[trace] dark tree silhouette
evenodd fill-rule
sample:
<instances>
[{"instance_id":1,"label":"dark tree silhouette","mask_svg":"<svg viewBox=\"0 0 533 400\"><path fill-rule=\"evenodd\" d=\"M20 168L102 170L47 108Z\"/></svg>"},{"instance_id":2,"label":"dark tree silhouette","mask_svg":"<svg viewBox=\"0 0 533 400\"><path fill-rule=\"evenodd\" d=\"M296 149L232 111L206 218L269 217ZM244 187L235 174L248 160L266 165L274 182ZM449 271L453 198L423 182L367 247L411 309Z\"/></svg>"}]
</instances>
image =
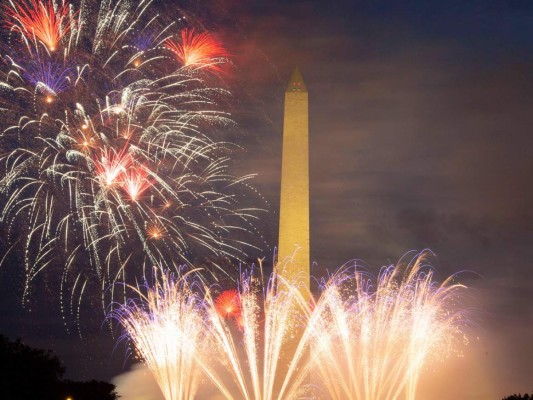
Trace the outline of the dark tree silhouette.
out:
<instances>
[{"instance_id":1,"label":"dark tree silhouette","mask_svg":"<svg viewBox=\"0 0 533 400\"><path fill-rule=\"evenodd\" d=\"M50 351L33 348L23 344L21 340L11 341L0 334L0 399L11 400L62 400L69 397L75 400L116 400L119 396L114 392L115 386L109 383L96 381L84 382L62 381L65 369L57 356Z\"/></svg>"},{"instance_id":2,"label":"dark tree silhouette","mask_svg":"<svg viewBox=\"0 0 533 400\"><path fill-rule=\"evenodd\" d=\"M49 351L32 348L23 344L19 338L13 342L5 337L0 335L0 398L5 399L11 399L30 400L37 399L50 400L58 398L60 385L60 380L65 371L59 359Z\"/></svg>"},{"instance_id":3,"label":"dark tree silhouette","mask_svg":"<svg viewBox=\"0 0 533 400\"><path fill-rule=\"evenodd\" d=\"M526 393L526 394L523 395L519 394L515 394L504 398L503 400L533 400L533 393L530 395Z\"/></svg>"}]
</instances>

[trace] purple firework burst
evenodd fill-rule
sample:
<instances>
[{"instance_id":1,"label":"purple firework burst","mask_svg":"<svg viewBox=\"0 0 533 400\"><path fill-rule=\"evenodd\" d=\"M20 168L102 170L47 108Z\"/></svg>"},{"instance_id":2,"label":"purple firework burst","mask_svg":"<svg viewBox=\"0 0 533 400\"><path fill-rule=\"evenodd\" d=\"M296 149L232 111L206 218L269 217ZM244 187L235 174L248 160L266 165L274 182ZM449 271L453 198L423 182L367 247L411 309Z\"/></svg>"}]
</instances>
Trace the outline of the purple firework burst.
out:
<instances>
[{"instance_id":1,"label":"purple firework burst","mask_svg":"<svg viewBox=\"0 0 533 400\"><path fill-rule=\"evenodd\" d=\"M48 94L56 95L64 91L69 87L72 70L73 69L60 63L56 63L50 60L46 60L34 59L27 63L24 68L23 76L36 87L36 89Z\"/></svg>"}]
</instances>

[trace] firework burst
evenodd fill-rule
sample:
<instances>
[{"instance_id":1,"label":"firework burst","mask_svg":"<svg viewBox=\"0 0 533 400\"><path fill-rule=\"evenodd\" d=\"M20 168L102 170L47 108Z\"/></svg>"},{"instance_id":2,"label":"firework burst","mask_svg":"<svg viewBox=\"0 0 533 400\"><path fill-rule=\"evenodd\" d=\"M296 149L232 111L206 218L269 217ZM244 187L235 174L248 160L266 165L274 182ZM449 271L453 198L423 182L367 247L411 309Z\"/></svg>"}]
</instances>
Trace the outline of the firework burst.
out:
<instances>
[{"instance_id":1,"label":"firework burst","mask_svg":"<svg viewBox=\"0 0 533 400\"><path fill-rule=\"evenodd\" d=\"M68 5L64 1L60 6L56 6L52 0L47 0L43 1L35 0L20 1L15 3L11 0L5 7L5 11L7 18L5 21L6 26L10 29L20 33L29 46L37 40L41 41L47 47L49 51L56 51L62 38L66 36L75 24L75 16L71 12Z\"/></svg>"},{"instance_id":2,"label":"firework burst","mask_svg":"<svg viewBox=\"0 0 533 400\"><path fill-rule=\"evenodd\" d=\"M301 334L311 312L306 299L309 293L302 295L299 282L289 282L274 272L264 286L261 266L257 276L253 273L243 274L239 282L239 291L233 294L239 296L239 329L234 329L220 312L218 301L213 302L210 296L206 296L206 316L212 342L213 359L222 361L218 368L225 368L226 375L217 373L217 363L203 363L204 370L216 386L224 393L233 393L228 398L240 398L250 400L262 400L299 398L304 395L306 381L311 365L306 359L307 349L307 335ZM232 380L235 387L229 386Z\"/></svg>"},{"instance_id":3,"label":"firework burst","mask_svg":"<svg viewBox=\"0 0 533 400\"><path fill-rule=\"evenodd\" d=\"M42 93L43 95L55 97L69 87L71 74L73 74L71 69L61 64L52 62L51 60L42 61L38 58L29 62L28 64L24 69L24 78L35 86L36 91Z\"/></svg>"},{"instance_id":4,"label":"firework burst","mask_svg":"<svg viewBox=\"0 0 533 400\"><path fill-rule=\"evenodd\" d=\"M313 349L314 369L331 399L370 400L395 400L400 398L414 400L422 368L429 362L447 358L461 340L465 340L464 329L467 324L467 317L459 302L464 286L453 282L453 276L439 285L434 279L434 271L423 264L429 254L424 252L407 261L382 269L375 284L367 275L356 268L342 269L324 284L322 294L316 305L309 338L310 345Z\"/></svg>"},{"instance_id":5,"label":"firework burst","mask_svg":"<svg viewBox=\"0 0 533 400\"><path fill-rule=\"evenodd\" d=\"M144 192L150 188L151 183L148 177L148 171L142 166L136 166L128 169L124 174L123 182L122 183L122 187L132 201L137 201Z\"/></svg>"},{"instance_id":6,"label":"firework burst","mask_svg":"<svg viewBox=\"0 0 533 400\"><path fill-rule=\"evenodd\" d=\"M197 351L206 345L205 329L202 310L202 298L195 293L187 276L176 278L167 273L157 279L155 285L145 291L141 288L133 289L140 297L138 301L131 301L115 310L112 315L125 329L125 338L130 338L138 350L140 356L152 372L166 400L193 400L198 389L201 371L197 359Z\"/></svg>"},{"instance_id":7,"label":"firework burst","mask_svg":"<svg viewBox=\"0 0 533 400\"><path fill-rule=\"evenodd\" d=\"M169 38L165 43L166 47L174 54L177 59L183 66L188 67L205 68L209 69L220 70L220 65L228 55L225 49L220 42L207 32L202 33L198 33L191 29L185 29L181 30L180 41L175 41Z\"/></svg>"},{"instance_id":8,"label":"firework burst","mask_svg":"<svg viewBox=\"0 0 533 400\"><path fill-rule=\"evenodd\" d=\"M0 140L2 176L0 182L3 205L0 216L10 239L24 242L27 283L25 297L34 278L52 265L64 264L64 272L60 273L62 290L69 287L80 295L87 281L96 280L100 288L109 287L113 282L135 278L140 259L148 265L158 264L171 268L178 264L192 264L193 256L206 253L218 257L242 258L247 245L241 233L232 237L233 232L243 232L257 209L237 208L236 195L227 191L241 181L227 172L231 145L220 140L219 133L234 124L228 114L218 109L217 100L231 95L224 88L206 86L202 74L177 66L162 43L172 36L171 27L149 13L149 1L132 2L122 1L83 2L78 10L75 3L32 0L25 2L11 2L4 7L4 22L13 33L4 44L7 51L0 66L1 104L5 105ZM135 271L127 267L131 259L136 259ZM106 292L102 290L102 303L107 305Z\"/></svg>"},{"instance_id":9,"label":"firework burst","mask_svg":"<svg viewBox=\"0 0 533 400\"><path fill-rule=\"evenodd\" d=\"M464 286L452 283L453 277L440 284L434 280L433 270L423 264L427 253L422 253L409 260L383 269L375 282L355 266L342 268L322 284L322 289L317 301L310 306L307 293L301 293L300 282L285 280L274 271L266 285L262 285L262 274L244 273L239 282L239 290L228 290L213 299L210 287L189 275L180 280L169 281L167 277L149 289L142 308L133 301L117 309L119 319L129 337L158 380L165 375L164 385L182 386L182 376L193 374L195 383L200 370L226 399L267 400L293 399L327 395L328 399L369 400L414 400L419 379L424 367L431 361L442 360L455 352L464 340L467 315L460 301ZM181 357L185 348L194 354L194 362L180 363L182 370L173 370L174 378L166 372L175 365L176 353ZM228 316L238 307L240 318L238 330ZM176 320L168 331L160 322L168 319ZM167 348L167 340L174 340L173 347Z\"/></svg>"},{"instance_id":10,"label":"firework burst","mask_svg":"<svg viewBox=\"0 0 533 400\"><path fill-rule=\"evenodd\" d=\"M304 365L300 362L305 353L303 345L295 352L289 369L279 365L279 357L284 341L289 336L298 308L297 289L274 275L268 286L263 288L258 277L244 273L240 282L241 290L226 290L214 299L210 289L194 271L177 279L169 277L168 273L158 273L159 278L153 287L134 289L140 299L117 305L111 315L124 327L124 338L129 338L159 384L167 400L193 399L202 374L228 399L256 399L293 398L298 394L309 369L309 364ZM231 321L236 317L237 309L241 319L241 324L238 330ZM274 396L274 392L283 382L282 395ZM281 370L285 378L281 381L276 379L276 374Z\"/></svg>"},{"instance_id":11,"label":"firework burst","mask_svg":"<svg viewBox=\"0 0 533 400\"><path fill-rule=\"evenodd\" d=\"M100 181L102 187L110 188L119 183L118 178L125 174L132 162L132 158L130 153L127 152L128 148L125 147L116 152L112 149L107 148L103 150L99 160L96 160L96 165L95 169L96 175Z\"/></svg>"},{"instance_id":12,"label":"firework burst","mask_svg":"<svg viewBox=\"0 0 533 400\"><path fill-rule=\"evenodd\" d=\"M241 309L239 292L234 289L232 290L226 290L217 296L215 302L215 306L220 316L227 318L232 318L239 319L240 315L240 307Z\"/></svg>"}]
</instances>

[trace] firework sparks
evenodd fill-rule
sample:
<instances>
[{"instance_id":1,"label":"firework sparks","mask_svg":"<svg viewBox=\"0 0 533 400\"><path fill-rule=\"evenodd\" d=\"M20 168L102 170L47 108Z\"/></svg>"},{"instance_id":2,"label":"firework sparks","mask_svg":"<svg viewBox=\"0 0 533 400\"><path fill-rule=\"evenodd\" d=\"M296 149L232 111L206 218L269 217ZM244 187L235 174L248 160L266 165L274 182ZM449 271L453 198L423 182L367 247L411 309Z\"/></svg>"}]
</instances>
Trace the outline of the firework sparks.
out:
<instances>
[{"instance_id":1,"label":"firework sparks","mask_svg":"<svg viewBox=\"0 0 533 400\"><path fill-rule=\"evenodd\" d=\"M331 399L378 400L415 399L417 386L423 367L433 359L442 359L451 354L465 336L463 330L467 321L459 300L464 286L452 283L452 277L440 284L433 280L433 271L424 266L425 252L409 261L383 269L374 285L369 276L354 267L341 269L322 285L322 292L312 308L302 295L299 282L288 282L274 272L265 288L253 274L244 274L239 283L239 290L228 290L213 300L209 288L197 282L196 291L191 291L193 285L174 282L169 288L167 278L149 290L148 300L142 312L137 304L123 306L118 318L157 379L175 365L173 359L186 348L195 354L195 363L181 364L187 371L174 371L175 378L166 374L166 384L182 385L181 375L197 374L200 368L226 399L275 400L308 397L317 387ZM227 307L229 303L234 311L237 297L242 323L238 330L229 325ZM178 321L168 331L160 326L168 314ZM185 324L186 320L196 330L189 336L182 335ZM281 351L288 351L287 342L292 342L287 365ZM175 340L174 348L168 349L164 346L169 337ZM312 370L313 382L309 386L308 377Z\"/></svg>"},{"instance_id":2,"label":"firework sparks","mask_svg":"<svg viewBox=\"0 0 533 400\"><path fill-rule=\"evenodd\" d=\"M295 313L294 297L299 293L291 284L279 284L276 275L265 290L264 296L260 294L261 286L253 275L244 275L241 282L242 291L228 290L213 300L208 287L200 284L201 278L193 286L191 275L176 279L168 279L168 274L163 274L162 280L147 290L147 295L141 295L141 305L133 301L117 308L113 314L124 327L126 336L133 342L157 380L167 400L194 398L194 391L187 389L188 396L176 396L176 393L186 393L181 389L191 382L197 385L201 370L227 399L255 399L292 398L298 393L309 367L297 368L304 353L303 346L294 355L294 362L284 378L286 396L274 397L275 384L281 346L291 330L291 318ZM243 323L241 329L236 331L226 321L229 314L235 315L237 298ZM227 369L229 382L216 371L222 366ZM241 341L244 345L244 355L239 350ZM261 329L261 318L265 318L264 330ZM236 383L236 389L231 387L232 380ZM228 304L231 304L232 311L227 312ZM223 314L218 310L224 306ZM264 338L264 349L260 350Z\"/></svg>"},{"instance_id":3,"label":"firework sparks","mask_svg":"<svg viewBox=\"0 0 533 400\"><path fill-rule=\"evenodd\" d=\"M222 317L227 318L233 318L238 319L240 315L240 301L239 292L236 290L226 290L216 297L215 305L218 312Z\"/></svg>"},{"instance_id":4,"label":"firework sparks","mask_svg":"<svg viewBox=\"0 0 533 400\"><path fill-rule=\"evenodd\" d=\"M24 70L24 77L35 86L35 89L51 97L54 97L68 88L70 82L69 78L72 71L71 69L61 64L55 63L49 60L44 61L39 59L33 59Z\"/></svg>"},{"instance_id":5,"label":"firework sparks","mask_svg":"<svg viewBox=\"0 0 533 400\"><path fill-rule=\"evenodd\" d=\"M205 363L204 370L218 388L223 392L237 393L227 398L239 398L259 400L265 400L289 398L299 398L305 390L305 380L312 364L305 362L307 344L306 335L301 335L293 340L297 343L288 349L287 342L292 335L301 330L302 325L311 313L307 303L300 290L298 282L288 282L274 272L264 287L261 282L263 277L252 274L245 274L240 278L238 295L240 300L239 327L237 331L228 326L223 314L219 312L217 301L213 302L208 295L206 305L206 314L213 343L214 358L222 361L222 366L233 379L236 388L232 390L228 388L228 384L216 371L212 363Z\"/></svg>"},{"instance_id":6,"label":"firework sparks","mask_svg":"<svg viewBox=\"0 0 533 400\"><path fill-rule=\"evenodd\" d=\"M109 187L119 183L119 178L125 173L132 162L132 158L125 147L117 153L112 149L107 149L103 150L100 160L96 163L96 174L104 186Z\"/></svg>"},{"instance_id":7,"label":"firework sparks","mask_svg":"<svg viewBox=\"0 0 533 400\"><path fill-rule=\"evenodd\" d=\"M160 18L149 14L149 1L91 1L77 11L76 4L58 3L50 0L13 2L5 6L4 21L14 33L20 33L25 45L20 47L19 36L14 34L2 39L9 52L0 66L0 78L3 89L1 103L10 105L4 111L0 128L0 164L5 172L0 179L3 208L0 219L9 231L8 236L16 240L23 238L27 281L25 293L29 293L29 285L45 266L59 262L66 267L61 277L61 290L72 288L80 296L87 281L98 279L101 287L107 287L117 280L136 279L135 269L130 275L129 260L141 260L148 265L160 264L173 269L175 264L192 264L192 257L204 253L243 259L247 245L241 234L237 240L231 233L245 230L256 210L238 207L233 193L226 192L241 180L227 174L229 150L216 133L233 123L227 113L219 110L213 95L219 98L230 95L225 89L205 85L203 73L177 66L162 43L171 36L174 24L167 25ZM204 49L201 58L220 56L217 42L210 35L192 41ZM210 53L200 45L202 40L217 43ZM103 308L109 300L101 292ZM192 31L183 37L194 40Z\"/></svg>"},{"instance_id":8,"label":"firework sparks","mask_svg":"<svg viewBox=\"0 0 533 400\"><path fill-rule=\"evenodd\" d=\"M465 313L458 305L459 294L465 286L452 283L452 277L439 285L433 278L433 271L424 266L426 254L422 253L408 262L382 269L375 285L362 272L342 270L324 285L323 293L316 306L314 319L310 333L310 345L314 350L315 356L314 365L331 399L348 399L393 400L401 398L414 400L419 379L423 366L433 359L446 357L454 348L456 342L464 339L463 329L467 321Z\"/></svg>"},{"instance_id":9,"label":"firework sparks","mask_svg":"<svg viewBox=\"0 0 533 400\"><path fill-rule=\"evenodd\" d=\"M147 234L150 239L157 240L162 239L165 235L165 230L162 224L158 223L156 224L150 224L147 230Z\"/></svg>"},{"instance_id":10,"label":"firework sparks","mask_svg":"<svg viewBox=\"0 0 533 400\"><path fill-rule=\"evenodd\" d=\"M128 169L124 174L122 182L122 186L128 195L133 201L137 201L142 194L148 189L150 188L151 184L150 180L148 178L148 172L144 166L136 166Z\"/></svg>"},{"instance_id":11,"label":"firework sparks","mask_svg":"<svg viewBox=\"0 0 533 400\"><path fill-rule=\"evenodd\" d=\"M60 41L72 28L74 24L74 16L70 12L68 4L64 3L56 9L52 0L43 1L35 0L30 0L15 3L11 0L5 8L8 17L6 24L10 29L19 31L30 43L36 38L46 45L51 52L57 50Z\"/></svg>"},{"instance_id":12,"label":"firework sparks","mask_svg":"<svg viewBox=\"0 0 533 400\"><path fill-rule=\"evenodd\" d=\"M202 301L193 291L186 277L177 279L167 273L157 280L155 286L147 290L147 294L143 295L141 289L136 289L137 293L141 295L141 302L130 302L126 305L118 308L112 315L124 326L126 336L131 339L142 358L152 372L166 400L193 400L197 391L201 372L196 359L196 352L204 346L205 339L204 330L204 322L201 311Z\"/></svg>"},{"instance_id":13,"label":"firework sparks","mask_svg":"<svg viewBox=\"0 0 533 400\"><path fill-rule=\"evenodd\" d=\"M180 63L185 66L195 66L201 68L208 68L218 70L221 60L228 55L224 47L208 32L201 33L197 33L192 29L183 29L181 32L181 41L174 41L170 39L166 41L165 45L175 56Z\"/></svg>"}]
</instances>

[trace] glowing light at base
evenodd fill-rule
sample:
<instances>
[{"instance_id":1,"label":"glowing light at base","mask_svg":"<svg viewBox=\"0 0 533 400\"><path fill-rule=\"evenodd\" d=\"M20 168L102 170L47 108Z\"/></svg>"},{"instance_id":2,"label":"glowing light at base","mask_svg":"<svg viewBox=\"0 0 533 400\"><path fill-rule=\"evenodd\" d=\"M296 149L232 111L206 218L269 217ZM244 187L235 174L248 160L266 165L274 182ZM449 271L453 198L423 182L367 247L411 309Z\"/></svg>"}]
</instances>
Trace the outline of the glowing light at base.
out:
<instances>
[{"instance_id":1,"label":"glowing light at base","mask_svg":"<svg viewBox=\"0 0 533 400\"><path fill-rule=\"evenodd\" d=\"M225 399L268 400L294 399L326 393L328 399L371 400L415 399L418 382L425 365L451 356L465 340L464 328L467 324L467 316L460 301L464 286L453 283L453 276L439 285L434 279L433 271L424 264L426 253L381 270L376 282L356 267L344 267L322 284L322 289L317 301L311 305L304 299L298 282L288 282L274 272L265 285L261 285L262 275L246 274L239 280L239 292L230 291L220 300L212 297L208 286L198 286L196 291L191 290L192 286L183 284L168 287L166 278L149 291L147 304L142 310L136 303L125 305L119 315L128 335L158 380L162 373L171 382L182 382L182 376L194 376L192 382L197 382L199 368ZM241 324L239 328L220 311L220 306L232 301L238 293ZM168 375L177 353L181 358L184 347L193 353L196 362L182 363L174 380ZM172 316L180 322L162 327L161 321L167 318L169 308L182 315ZM281 354L288 340L293 344L288 363L283 365ZM184 320L196 330L184 337ZM160 351L169 353L154 355L157 345ZM309 384L308 379L310 371L314 380ZM169 337L175 343L167 348ZM170 298L176 305L167 304ZM135 330L130 326L143 326Z\"/></svg>"}]
</instances>

